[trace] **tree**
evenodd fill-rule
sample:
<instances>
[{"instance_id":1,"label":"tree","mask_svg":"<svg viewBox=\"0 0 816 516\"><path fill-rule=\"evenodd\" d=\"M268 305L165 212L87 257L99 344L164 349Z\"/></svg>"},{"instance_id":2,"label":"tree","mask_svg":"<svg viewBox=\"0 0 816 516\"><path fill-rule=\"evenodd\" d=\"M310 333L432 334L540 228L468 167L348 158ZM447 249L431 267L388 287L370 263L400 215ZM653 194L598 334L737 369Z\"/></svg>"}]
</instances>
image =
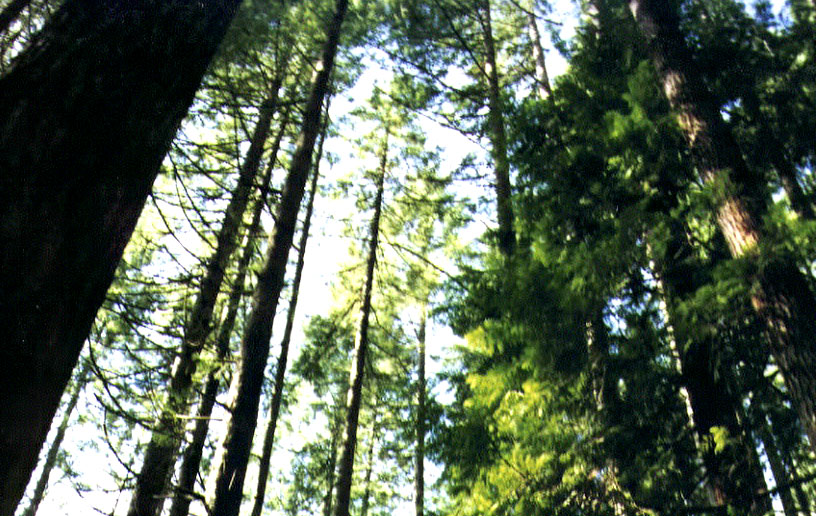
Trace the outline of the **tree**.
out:
<instances>
[{"instance_id":1,"label":"tree","mask_svg":"<svg viewBox=\"0 0 816 516\"><path fill-rule=\"evenodd\" d=\"M5 293L0 309L0 319L8 331L2 354L3 371L0 398L5 414L0 427L0 516L10 516L23 493L50 424L93 321L177 127L238 7L239 0L194 2L152 0L138 4L95 3L68 0L0 80L0 188L3 200L0 221L3 251L0 255L0 285ZM13 380L21 375L29 380L22 383Z\"/></svg>"}]
</instances>

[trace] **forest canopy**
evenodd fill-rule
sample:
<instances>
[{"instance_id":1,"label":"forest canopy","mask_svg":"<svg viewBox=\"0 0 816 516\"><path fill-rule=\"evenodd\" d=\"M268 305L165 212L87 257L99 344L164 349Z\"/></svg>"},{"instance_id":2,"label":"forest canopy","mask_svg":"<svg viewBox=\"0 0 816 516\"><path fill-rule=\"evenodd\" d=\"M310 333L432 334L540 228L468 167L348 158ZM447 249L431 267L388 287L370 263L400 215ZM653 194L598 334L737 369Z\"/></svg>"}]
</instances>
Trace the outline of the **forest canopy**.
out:
<instances>
[{"instance_id":1,"label":"forest canopy","mask_svg":"<svg viewBox=\"0 0 816 516\"><path fill-rule=\"evenodd\" d=\"M443 516L804 515L816 511L816 44L815 0L139 0L2 0L0 19L0 321L7 334L0 355L0 516L80 513L136 516L387 515Z\"/></svg>"}]
</instances>

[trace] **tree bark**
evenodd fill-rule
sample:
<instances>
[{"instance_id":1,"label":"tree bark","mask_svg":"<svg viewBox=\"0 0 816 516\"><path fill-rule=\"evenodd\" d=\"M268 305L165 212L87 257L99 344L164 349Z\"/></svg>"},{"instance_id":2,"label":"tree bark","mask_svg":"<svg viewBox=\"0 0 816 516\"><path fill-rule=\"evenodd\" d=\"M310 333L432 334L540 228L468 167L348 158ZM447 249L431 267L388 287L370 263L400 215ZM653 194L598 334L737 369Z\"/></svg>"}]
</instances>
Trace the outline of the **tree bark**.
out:
<instances>
[{"instance_id":1,"label":"tree bark","mask_svg":"<svg viewBox=\"0 0 816 516\"><path fill-rule=\"evenodd\" d=\"M12 0L0 13L0 35L6 34L11 25L17 18L22 11L31 3L31 0Z\"/></svg>"},{"instance_id":2,"label":"tree bark","mask_svg":"<svg viewBox=\"0 0 816 516\"><path fill-rule=\"evenodd\" d=\"M88 376L90 372L90 365L87 361L82 366L76 378L74 388L71 397L66 405L62 419L46 456L44 464L28 506L22 514L22 516L35 516L43 499L47 488L50 475L53 469L56 464L58 455L74 410L76 407L81 393L88 381Z\"/></svg>"},{"instance_id":3,"label":"tree bark","mask_svg":"<svg viewBox=\"0 0 816 516\"><path fill-rule=\"evenodd\" d=\"M218 234L215 251L209 260L205 274L200 283L198 295L184 330L184 335L173 368L164 407L151 436L143 461L127 516L159 516L166 498L170 477L184 433L184 419L178 416L187 413L199 353L204 347L212 329L212 319L216 301L231 257L238 246L242 221L257 174L277 102L278 89L283 80L279 76L272 88L272 96L263 102L246 157L240 170L238 180L226 210L222 226Z\"/></svg>"},{"instance_id":4,"label":"tree bark","mask_svg":"<svg viewBox=\"0 0 816 516\"><path fill-rule=\"evenodd\" d=\"M388 128L386 128L380 159L379 174L377 178L377 192L374 204L374 211L369 228L369 241L367 257L365 283L360 311L360 319L350 371L345 433L337 478L335 516L349 516L350 499L359 415L361 406L364 371L368 351L369 329L369 319L379 237L379 229L384 191L384 181L387 168L388 140Z\"/></svg>"},{"instance_id":5,"label":"tree bark","mask_svg":"<svg viewBox=\"0 0 816 516\"><path fill-rule=\"evenodd\" d=\"M526 12L528 32L531 41L535 68L535 78L538 95L542 100L546 99L552 95L552 91L546 65L544 51L541 42L541 38L534 10L534 6L531 3L530 10Z\"/></svg>"},{"instance_id":6,"label":"tree bark","mask_svg":"<svg viewBox=\"0 0 816 516\"><path fill-rule=\"evenodd\" d=\"M424 475L425 441L426 429L425 425L426 415L426 377L425 373L427 307L423 305L417 338L418 342L418 366L416 432L415 481L415 510L416 516L424 516Z\"/></svg>"},{"instance_id":7,"label":"tree bark","mask_svg":"<svg viewBox=\"0 0 816 516\"><path fill-rule=\"evenodd\" d=\"M508 256L513 254L516 243L516 238L514 228L514 217L512 205L512 191L509 176L509 162L507 154L507 144L503 108L501 98L501 90L496 59L496 51L491 20L491 8L489 0L482 0L482 6L480 20L484 39L485 55L485 61L484 65L488 89L488 128L492 147L491 154L493 159L495 188L497 204L498 232L498 246L503 255Z\"/></svg>"},{"instance_id":8,"label":"tree bark","mask_svg":"<svg viewBox=\"0 0 816 516\"><path fill-rule=\"evenodd\" d=\"M241 359L238 370L236 397L223 447L223 457L216 481L213 513L217 516L237 516L243 493L243 485L257 418L273 322L284 280L284 276L300 207L311 166L312 154L321 122L321 107L329 89L329 80L338 46L341 28L348 6L348 0L336 0L336 13L329 24L321 61L316 68L311 90L304 110L302 131L295 150L277 213L276 224L263 268L259 275L253 298L253 304L241 345Z\"/></svg>"},{"instance_id":9,"label":"tree bark","mask_svg":"<svg viewBox=\"0 0 816 516\"><path fill-rule=\"evenodd\" d=\"M764 183L746 165L732 134L721 118L717 104L695 70L691 54L679 29L679 17L674 3L651 0L629 0L630 9L647 41L651 57L668 99L675 110L700 175L706 183L714 185L721 194L715 216L733 257L755 258L758 253L765 196L755 192ZM811 448L816 450L816 370L812 367L816 360L816 346L813 341L816 330L816 301L805 277L791 260L775 257L767 263L759 264L752 290L752 305L766 326L771 351L783 374L787 388L810 441Z\"/></svg>"},{"instance_id":10,"label":"tree bark","mask_svg":"<svg viewBox=\"0 0 816 516\"><path fill-rule=\"evenodd\" d=\"M328 109L326 109L323 128L314 166L305 216L298 247L298 255L284 334L281 341L281 347L275 373L274 389L270 407L270 419L267 426L261 455L256 493L251 516L261 516L263 509L266 487L268 478L276 428L280 412L291 337L293 331L300 286L305 260L305 254L310 228L319 175L319 169L328 123Z\"/></svg>"},{"instance_id":11,"label":"tree bark","mask_svg":"<svg viewBox=\"0 0 816 516\"><path fill-rule=\"evenodd\" d=\"M255 242L260 231L261 218L265 208L272 175L277 159L277 155L288 124L289 111L285 110L271 151L268 165L260 187L260 192L254 208L252 220L248 229L242 255L237 266L237 272L228 301L227 313L220 327L216 341L217 362L222 363L229 353L229 344L243 296L246 273L255 251ZM179 473L179 483L176 488L169 516L187 516L192 498L209 427L210 418L216 401L221 382L218 368L208 373L199 406L191 442L184 451Z\"/></svg>"},{"instance_id":12,"label":"tree bark","mask_svg":"<svg viewBox=\"0 0 816 516\"><path fill-rule=\"evenodd\" d=\"M0 352L0 403L4 414L0 421L0 516L10 516L22 495L80 351L177 128L241 0L145 0L137 2L67 0L0 80L0 275L0 321L6 336Z\"/></svg>"}]
</instances>

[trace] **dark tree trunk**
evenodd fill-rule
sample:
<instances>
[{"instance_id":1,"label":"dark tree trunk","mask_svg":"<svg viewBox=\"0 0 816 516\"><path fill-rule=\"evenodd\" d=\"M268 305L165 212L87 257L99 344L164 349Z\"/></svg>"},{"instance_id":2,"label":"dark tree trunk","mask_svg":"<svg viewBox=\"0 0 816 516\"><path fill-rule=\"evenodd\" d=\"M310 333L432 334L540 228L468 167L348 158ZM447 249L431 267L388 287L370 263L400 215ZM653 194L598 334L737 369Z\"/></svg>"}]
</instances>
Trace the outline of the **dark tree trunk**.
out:
<instances>
[{"instance_id":1,"label":"dark tree trunk","mask_svg":"<svg viewBox=\"0 0 816 516\"><path fill-rule=\"evenodd\" d=\"M730 131L721 119L717 104L694 68L691 54L679 29L679 18L675 3L652 0L629 0L629 6L648 43L650 53L668 99L675 110L702 179L707 183L719 185L720 197L716 217L733 257L755 257L758 252L765 199L763 180L748 168ZM782 372L794 406L809 437L811 448L816 450L816 369L812 368L816 361L816 300L805 277L791 260L777 257L759 265L752 290L752 305L766 326L771 351Z\"/></svg>"},{"instance_id":2,"label":"dark tree trunk","mask_svg":"<svg viewBox=\"0 0 816 516\"><path fill-rule=\"evenodd\" d=\"M239 0L146 0L137 2L67 0L0 82L0 292L0 322L7 336L0 350L0 407L0 516L10 516L22 495L55 412L96 314L177 128L239 4Z\"/></svg>"},{"instance_id":3,"label":"dark tree trunk","mask_svg":"<svg viewBox=\"0 0 816 516\"><path fill-rule=\"evenodd\" d=\"M229 352L229 344L243 296L246 273L255 251L255 242L260 231L261 219L265 207L272 175L281 143L288 121L288 109L284 114L270 156L266 171L260 187L260 192L253 211L253 217L247 232L247 236L228 301L227 313L220 326L216 342L217 361L222 364ZM208 373L198 410L197 417L191 441L183 453L179 474L179 483L176 489L169 516L187 516L192 498L209 427L210 418L215 404L220 386L220 374L217 368Z\"/></svg>"},{"instance_id":4,"label":"dark tree trunk","mask_svg":"<svg viewBox=\"0 0 816 516\"><path fill-rule=\"evenodd\" d=\"M320 65L316 69L311 90L304 110L302 131L295 150L278 209L276 223L263 268L259 274L251 311L241 345L241 359L238 370L236 397L224 444L223 456L216 482L213 514L217 516L237 516L243 495L243 485L257 418L273 322L284 281L284 276L300 207L311 166L312 155L321 123L321 107L329 89L329 81L339 41L341 28L348 6L348 0L337 0L335 14L329 25Z\"/></svg>"},{"instance_id":5,"label":"dark tree trunk","mask_svg":"<svg viewBox=\"0 0 816 516\"><path fill-rule=\"evenodd\" d=\"M388 140L389 135L387 127L380 158L379 174L377 178L377 192L373 207L374 211L370 224L365 283L360 311L360 319L350 371L345 432L337 477L335 516L349 516L350 499L359 415L361 406L364 371L367 355L369 335L368 330L377 251L379 239L379 231L384 189L384 181L387 168Z\"/></svg>"},{"instance_id":6,"label":"dark tree trunk","mask_svg":"<svg viewBox=\"0 0 816 516\"><path fill-rule=\"evenodd\" d=\"M31 0L12 0L0 13L0 36L6 33L12 24L23 10L30 4Z\"/></svg>"},{"instance_id":7,"label":"dark tree trunk","mask_svg":"<svg viewBox=\"0 0 816 516\"><path fill-rule=\"evenodd\" d=\"M328 109L326 109L323 128L314 167L306 211L298 247L298 255L284 334L281 341L281 347L275 373L274 387L270 408L270 419L266 429L260 461L257 487L251 516L261 516L263 509L265 493L267 484L276 428L280 412L291 337L293 331L300 286L305 260L305 255L319 176L319 167L322 156L323 145L327 131Z\"/></svg>"},{"instance_id":8,"label":"dark tree trunk","mask_svg":"<svg viewBox=\"0 0 816 516\"><path fill-rule=\"evenodd\" d=\"M426 373L425 369L426 355L426 337L427 307L423 306L417 338L418 342L418 369L417 396L415 475L415 510L416 516L424 516L424 476L425 442L426 429L425 425L426 415Z\"/></svg>"},{"instance_id":9,"label":"dark tree trunk","mask_svg":"<svg viewBox=\"0 0 816 516\"><path fill-rule=\"evenodd\" d=\"M498 232L498 242L499 250L506 256L512 255L516 244L516 238L514 228L514 217L512 205L512 193L509 172L510 168L507 152L507 143L504 118L504 112L501 97L501 89L496 59L496 51L491 20L490 5L489 0L483 0L480 18L484 40L485 52L484 71L486 75L488 90L488 129L492 146L491 155L493 160L495 188L497 204Z\"/></svg>"},{"instance_id":10,"label":"dark tree trunk","mask_svg":"<svg viewBox=\"0 0 816 516\"><path fill-rule=\"evenodd\" d=\"M242 221L257 174L277 101L278 92L282 79L278 78L272 88L272 96L261 105L259 118L252 135L250 146L240 171L238 180L226 210L223 223L218 235L215 250L209 261L191 314L185 326L183 339L172 372L165 403L148 445L127 516L158 516L168 495L169 480L184 433L184 419L177 416L187 413L199 353L205 345L212 328L211 324L216 301L230 260L239 243Z\"/></svg>"},{"instance_id":11,"label":"dark tree trunk","mask_svg":"<svg viewBox=\"0 0 816 516\"><path fill-rule=\"evenodd\" d=\"M70 399L65 407L64 413L56 434L46 456L44 464L28 506L22 514L22 516L35 516L38 510L40 504L44 498L51 472L56 464L58 455L74 410L78 402L81 393L88 381L88 376L90 372L90 364L87 362L82 365L76 378L74 388Z\"/></svg>"}]
</instances>

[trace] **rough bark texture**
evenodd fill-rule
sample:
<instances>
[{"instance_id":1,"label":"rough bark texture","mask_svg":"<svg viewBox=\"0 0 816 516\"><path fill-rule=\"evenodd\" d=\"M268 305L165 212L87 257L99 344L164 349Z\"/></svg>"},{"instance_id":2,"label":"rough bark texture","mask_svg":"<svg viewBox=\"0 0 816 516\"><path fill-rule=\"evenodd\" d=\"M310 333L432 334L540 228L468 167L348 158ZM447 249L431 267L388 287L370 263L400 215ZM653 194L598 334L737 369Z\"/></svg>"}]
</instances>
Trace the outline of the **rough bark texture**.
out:
<instances>
[{"instance_id":1,"label":"rough bark texture","mask_svg":"<svg viewBox=\"0 0 816 516\"><path fill-rule=\"evenodd\" d=\"M345 432L337 477L335 516L349 516L350 499L359 415L361 406L364 371L367 356L369 320L377 251L379 239L379 229L387 164L388 142L387 128L381 153L379 175L377 179L377 192L373 207L374 211L370 224L365 283L360 311L360 318L350 372Z\"/></svg>"},{"instance_id":2,"label":"rough bark texture","mask_svg":"<svg viewBox=\"0 0 816 516\"><path fill-rule=\"evenodd\" d=\"M717 104L697 73L689 50L679 29L679 19L675 3L652 0L629 0L629 6L648 43L650 54L668 99L675 110L701 177L707 183L715 185L720 197L715 217L734 257L755 257L761 236L761 226L765 198L762 178L756 176L747 166L730 131L720 117ZM816 361L816 301L805 277L790 260L776 258L760 266L754 279L752 303L767 329L771 351L782 372L794 406L809 437L812 449L816 450L816 369L812 368Z\"/></svg>"},{"instance_id":3,"label":"rough bark texture","mask_svg":"<svg viewBox=\"0 0 816 516\"><path fill-rule=\"evenodd\" d=\"M10 516L22 495L55 412L93 321L178 125L193 100L194 93L235 12L240 0L143 0L139 2L68 0L0 81L0 291L0 322L6 336L0 351L0 407L0 516Z\"/></svg>"},{"instance_id":4,"label":"rough bark texture","mask_svg":"<svg viewBox=\"0 0 816 516\"><path fill-rule=\"evenodd\" d=\"M503 108L501 98L501 89L496 60L496 51L491 20L490 5L489 0L483 0L480 19L484 39L485 55L484 69L488 88L488 128L492 147L491 154L493 160L495 188L497 204L498 232L498 243L500 251L506 256L511 256L515 248L516 242L514 227L514 217L511 198L512 194L509 173L510 168L507 153L507 144Z\"/></svg>"},{"instance_id":5,"label":"rough bark texture","mask_svg":"<svg viewBox=\"0 0 816 516\"><path fill-rule=\"evenodd\" d=\"M47 453L42 469L30 501L28 505L21 516L35 516L44 497L48 484L51 472L56 464L58 455L74 410L76 407L81 393L87 383L90 370L90 365L86 362L81 368L76 378L75 383L71 397L65 407L61 422Z\"/></svg>"},{"instance_id":6,"label":"rough bark texture","mask_svg":"<svg viewBox=\"0 0 816 516\"><path fill-rule=\"evenodd\" d=\"M415 476L415 516L424 516L424 475L425 441L426 429L425 425L426 413L426 373L425 369L426 355L426 336L427 308L423 306L418 333L418 367L417 396Z\"/></svg>"},{"instance_id":7,"label":"rough bark texture","mask_svg":"<svg viewBox=\"0 0 816 516\"><path fill-rule=\"evenodd\" d=\"M329 81L339 40L342 23L348 7L348 0L337 0L335 14L329 24L321 61L316 69L311 90L304 111L301 135L297 143L278 209L276 222L264 265L259 275L253 298L253 304L241 345L241 359L237 373L236 397L223 448L223 457L216 481L213 515L218 516L237 516L243 493L243 485L257 418L273 322L284 280L284 276L299 211L310 169L314 147L321 124L321 107L329 89Z\"/></svg>"},{"instance_id":8,"label":"rough bark texture","mask_svg":"<svg viewBox=\"0 0 816 516\"><path fill-rule=\"evenodd\" d=\"M185 420L177 416L187 413L199 352L203 349L212 328L211 324L216 301L230 260L239 243L241 225L260 164L277 100L277 93L281 82L280 78L272 88L273 96L264 102L260 109L260 114L252 136L249 149L239 172L239 178L225 212L224 220L217 237L215 250L210 258L192 310L184 329L184 335L173 368L164 407L156 425L153 429L150 442L145 452L142 467L137 477L136 485L127 516L158 516L168 495L169 480L184 433Z\"/></svg>"},{"instance_id":9,"label":"rough bark texture","mask_svg":"<svg viewBox=\"0 0 816 516\"><path fill-rule=\"evenodd\" d=\"M260 187L260 192L253 211L253 217L247 232L247 236L228 301L227 313L220 326L216 342L216 352L219 363L225 360L229 352L229 344L243 296L246 273L255 251L255 245L261 226L261 218L265 208L271 179L284 133L288 122L288 109L282 117L279 130L272 148L266 171ZM197 417L191 441L183 453L179 474L179 482L176 488L169 516L187 516L195 489L195 485L209 428L210 419L217 397L221 382L219 370L213 370L208 373L198 410Z\"/></svg>"},{"instance_id":10,"label":"rough bark texture","mask_svg":"<svg viewBox=\"0 0 816 516\"><path fill-rule=\"evenodd\" d=\"M263 509L277 422L279 417L290 343L293 330L301 280L305 261L305 253L308 240L319 175L319 168L327 128L328 110L326 110L323 128L314 167L306 211L298 247L298 255L284 334L281 341L280 353L276 367L272 398L270 408L270 420L267 424L259 466L258 481L251 516L261 516Z\"/></svg>"}]
</instances>

